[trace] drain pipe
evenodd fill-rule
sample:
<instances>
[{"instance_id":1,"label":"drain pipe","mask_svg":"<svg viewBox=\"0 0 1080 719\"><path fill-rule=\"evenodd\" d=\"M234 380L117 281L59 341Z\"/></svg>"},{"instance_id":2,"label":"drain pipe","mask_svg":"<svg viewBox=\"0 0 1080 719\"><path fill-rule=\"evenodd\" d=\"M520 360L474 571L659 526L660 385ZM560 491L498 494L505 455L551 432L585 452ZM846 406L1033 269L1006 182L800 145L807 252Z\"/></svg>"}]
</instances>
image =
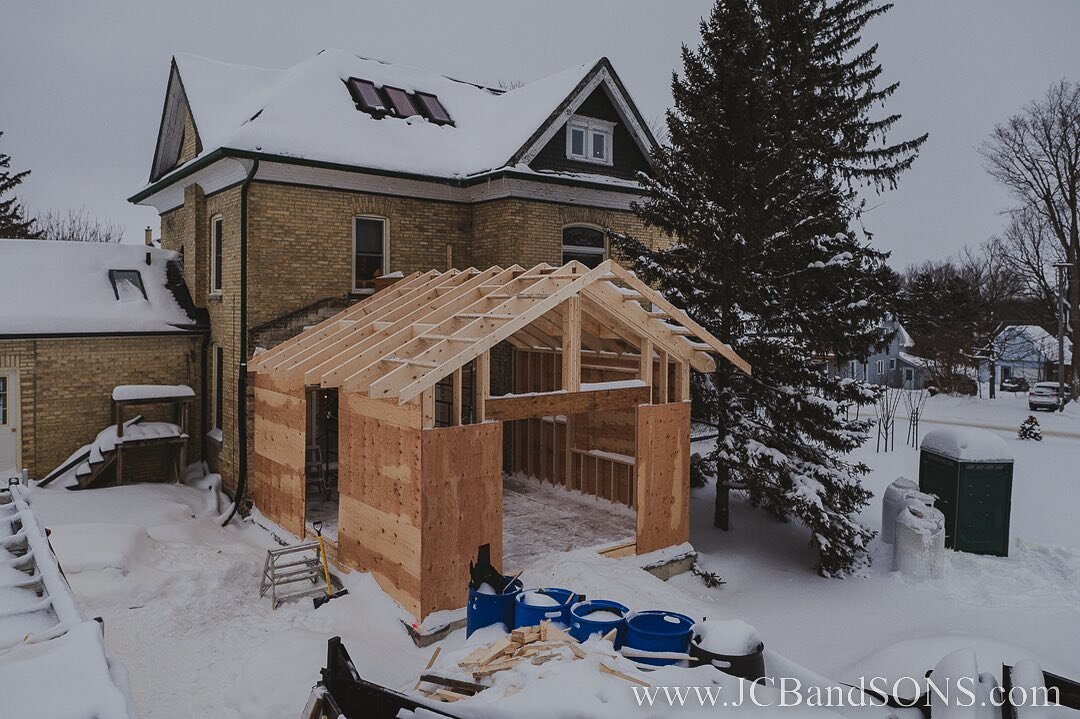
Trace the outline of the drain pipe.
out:
<instances>
[{"instance_id":1,"label":"drain pipe","mask_svg":"<svg viewBox=\"0 0 1080 719\"><path fill-rule=\"evenodd\" d=\"M259 160L254 158L253 163L241 185L240 212L240 308L239 327L240 333L239 352L240 360L237 382L237 402L238 446L239 452L237 485L232 510L221 525L226 526L236 513L244 498L248 468L248 418L247 395L248 353L247 303L248 197L250 185L259 167Z\"/></svg>"}]
</instances>

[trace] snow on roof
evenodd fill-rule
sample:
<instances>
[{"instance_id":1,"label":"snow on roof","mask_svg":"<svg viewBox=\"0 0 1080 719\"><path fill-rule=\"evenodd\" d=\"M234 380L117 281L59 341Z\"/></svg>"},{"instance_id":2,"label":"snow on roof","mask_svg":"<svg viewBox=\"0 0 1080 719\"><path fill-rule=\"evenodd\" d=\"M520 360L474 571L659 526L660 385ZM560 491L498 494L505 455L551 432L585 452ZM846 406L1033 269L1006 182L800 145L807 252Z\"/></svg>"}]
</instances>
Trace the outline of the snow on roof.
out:
<instances>
[{"instance_id":1,"label":"snow on roof","mask_svg":"<svg viewBox=\"0 0 1080 719\"><path fill-rule=\"evenodd\" d=\"M898 357L904 362L916 368L926 368L928 365L928 360L924 358L904 352L899 352Z\"/></svg>"},{"instance_id":2,"label":"snow on roof","mask_svg":"<svg viewBox=\"0 0 1080 719\"><path fill-rule=\"evenodd\" d=\"M203 156L221 147L385 170L451 178L466 177L502 168L572 93L596 64L580 65L505 92L445 77L430 71L360 57L346 51L328 49L286 70L275 70L228 64L188 54L176 54L175 61L201 143ZM350 78L366 79L380 87L389 85L410 92L420 91L436 95L455 124L437 125L421 117L377 119L357 109L345 83Z\"/></svg>"},{"instance_id":3,"label":"snow on roof","mask_svg":"<svg viewBox=\"0 0 1080 719\"><path fill-rule=\"evenodd\" d=\"M186 385L121 385L114 388L112 394L112 399L118 401L149 400L167 400L194 397L194 392L192 388Z\"/></svg>"},{"instance_id":4,"label":"snow on roof","mask_svg":"<svg viewBox=\"0 0 1080 719\"><path fill-rule=\"evenodd\" d=\"M191 327L195 322L180 305L174 292L167 285L167 264L178 257L176 253L143 245L0 239L0 336L13 335L40 336L44 335L125 332L172 332ZM146 297L136 285L121 276L110 280L110 270L137 270ZM147 252L151 259L150 266L145 263Z\"/></svg>"},{"instance_id":5,"label":"snow on roof","mask_svg":"<svg viewBox=\"0 0 1080 719\"><path fill-rule=\"evenodd\" d=\"M1013 456L1002 438L990 431L968 427L952 427L933 430L926 434L921 444L921 448L959 461L981 462L996 461L1013 461Z\"/></svg>"},{"instance_id":6,"label":"snow on roof","mask_svg":"<svg viewBox=\"0 0 1080 719\"><path fill-rule=\"evenodd\" d=\"M6 560L0 570L0 594L3 598L4 611L0 617L0 702L7 716L54 717L58 719L79 719L92 716L102 719L130 719L135 715L123 669L111 662L106 653L101 626L95 621L86 619L78 608L42 527L31 506L25 488L17 485L3 492L7 501L0 504L0 558ZM63 691L56 691L57 677L63 677Z\"/></svg>"},{"instance_id":7,"label":"snow on roof","mask_svg":"<svg viewBox=\"0 0 1080 719\"><path fill-rule=\"evenodd\" d=\"M1043 359L1048 362L1058 362L1058 339L1039 325L1013 325L1005 328L997 335L996 342L1003 355L1002 360L1023 360L1034 354L1041 354ZM1064 360L1066 364L1071 363L1072 353L1072 344L1070 338L1064 337Z\"/></svg>"}]
</instances>

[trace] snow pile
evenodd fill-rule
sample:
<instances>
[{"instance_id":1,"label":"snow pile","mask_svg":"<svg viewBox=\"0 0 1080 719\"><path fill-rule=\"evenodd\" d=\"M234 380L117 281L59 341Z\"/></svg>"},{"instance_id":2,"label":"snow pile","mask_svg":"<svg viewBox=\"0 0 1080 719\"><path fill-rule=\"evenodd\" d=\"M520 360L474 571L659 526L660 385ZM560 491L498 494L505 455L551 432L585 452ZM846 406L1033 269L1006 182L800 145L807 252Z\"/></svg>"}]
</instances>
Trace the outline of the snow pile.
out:
<instances>
[{"instance_id":1,"label":"snow pile","mask_svg":"<svg viewBox=\"0 0 1080 719\"><path fill-rule=\"evenodd\" d=\"M177 328L191 326L194 321L178 303L167 283L167 265L178 259L177 253L141 245L0 239L0 305L5 309L0 315L0 334L40 336L61 333L111 332L175 332ZM109 270L133 270L139 272L146 298L136 289L130 301L119 301L110 280ZM146 264L147 253L151 264Z\"/></svg>"},{"instance_id":2,"label":"snow pile","mask_svg":"<svg viewBox=\"0 0 1080 719\"><path fill-rule=\"evenodd\" d=\"M761 644L761 640L755 628L742 620L731 619L715 621L702 621L695 624L693 630L696 637L696 644L704 650L717 654L731 656L743 656L755 652Z\"/></svg>"},{"instance_id":3,"label":"snow pile","mask_svg":"<svg viewBox=\"0 0 1080 719\"><path fill-rule=\"evenodd\" d=\"M1013 461L1013 454L1001 438L990 431L969 427L950 427L934 430L926 434L921 444L921 448L958 461Z\"/></svg>"}]
</instances>

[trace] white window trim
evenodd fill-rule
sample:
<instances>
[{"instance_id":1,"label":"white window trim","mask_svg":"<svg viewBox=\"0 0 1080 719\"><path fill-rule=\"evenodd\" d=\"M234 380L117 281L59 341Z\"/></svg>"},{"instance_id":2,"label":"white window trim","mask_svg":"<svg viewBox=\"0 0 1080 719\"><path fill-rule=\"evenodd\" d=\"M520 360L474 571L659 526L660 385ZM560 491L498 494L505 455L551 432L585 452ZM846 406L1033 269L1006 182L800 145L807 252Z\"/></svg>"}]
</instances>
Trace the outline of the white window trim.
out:
<instances>
[{"instance_id":1,"label":"white window trim","mask_svg":"<svg viewBox=\"0 0 1080 719\"><path fill-rule=\"evenodd\" d=\"M383 225L383 275L389 274L392 270L390 268L390 222L388 217L377 215L360 214L354 215L351 221L352 245L352 251L350 256L351 270L351 292L355 294L369 294L374 291L370 288L357 288L356 265L356 221L361 219L381 221Z\"/></svg>"},{"instance_id":2,"label":"white window trim","mask_svg":"<svg viewBox=\"0 0 1080 719\"><path fill-rule=\"evenodd\" d=\"M876 369L878 375L883 375L885 371L885 361L880 359L876 361Z\"/></svg>"},{"instance_id":3,"label":"white window trim","mask_svg":"<svg viewBox=\"0 0 1080 719\"><path fill-rule=\"evenodd\" d=\"M216 297L221 295L224 283L224 274L222 271L222 287L214 288L215 277L217 273L216 249L214 245L215 239L215 227L220 222L222 229L221 233L222 253L222 257L224 257L224 231L223 216L219 214L214 216L210 219L209 252L210 257L209 266L209 275L208 282L209 294Z\"/></svg>"},{"instance_id":4,"label":"white window trim","mask_svg":"<svg viewBox=\"0 0 1080 719\"><path fill-rule=\"evenodd\" d=\"M613 165L613 140L614 128L616 123L589 117L574 115L567 121L566 130L566 155L567 159L609 166ZM607 153L603 160L597 159L592 156L593 132L605 134L606 138ZM572 131L575 127L585 131L584 155L577 155L572 152Z\"/></svg>"}]
</instances>

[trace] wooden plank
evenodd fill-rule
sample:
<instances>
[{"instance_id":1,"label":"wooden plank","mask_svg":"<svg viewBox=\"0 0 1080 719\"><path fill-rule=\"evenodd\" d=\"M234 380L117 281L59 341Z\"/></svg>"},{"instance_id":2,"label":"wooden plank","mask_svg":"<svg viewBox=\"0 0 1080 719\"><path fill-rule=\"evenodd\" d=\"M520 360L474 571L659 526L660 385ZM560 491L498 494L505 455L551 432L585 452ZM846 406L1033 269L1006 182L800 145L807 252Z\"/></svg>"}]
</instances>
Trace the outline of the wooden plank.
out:
<instances>
[{"instance_id":1,"label":"wooden plank","mask_svg":"<svg viewBox=\"0 0 1080 719\"><path fill-rule=\"evenodd\" d=\"M674 401L685 402L690 401L690 368L688 364L684 362L680 362L676 364L675 375Z\"/></svg>"},{"instance_id":2,"label":"wooden plank","mask_svg":"<svg viewBox=\"0 0 1080 719\"><path fill-rule=\"evenodd\" d=\"M428 429L435 427L435 388L430 388L424 392L421 396L423 415L423 428Z\"/></svg>"},{"instance_id":3,"label":"wooden plank","mask_svg":"<svg viewBox=\"0 0 1080 719\"><path fill-rule=\"evenodd\" d=\"M466 604L470 562L481 544L491 544L492 564L498 569L502 563L502 424L497 422L424 430L422 434L421 561L421 618L434 611L459 608Z\"/></svg>"},{"instance_id":4,"label":"wooden plank","mask_svg":"<svg viewBox=\"0 0 1080 719\"><path fill-rule=\"evenodd\" d=\"M452 403L451 426L460 426L462 422L462 390L463 384L462 369L460 368L454 372L452 382Z\"/></svg>"},{"instance_id":5,"label":"wooden plank","mask_svg":"<svg viewBox=\"0 0 1080 719\"><path fill-rule=\"evenodd\" d=\"M653 343L651 339L647 337L642 337L640 342L639 351L639 365L638 374L639 378L645 382L648 387L653 387Z\"/></svg>"},{"instance_id":6,"label":"wooden plank","mask_svg":"<svg viewBox=\"0 0 1080 719\"><path fill-rule=\"evenodd\" d=\"M689 541L689 469L690 403L677 402L668 404L638 406L637 411L637 553L645 553Z\"/></svg>"},{"instance_id":7,"label":"wooden plank","mask_svg":"<svg viewBox=\"0 0 1080 719\"><path fill-rule=\"evenodd\" d=\"M624 388L570 392L550 392L485 398L485 413L487 418L507 421L511 420L606 411L631 408L641 404L648 404L650 400L649 387L630 387Z\"/></svg>"},{"instance_id":8,"label":"wooden plank","mask_svg":"<svg viewBox=\"0 0 1080 719\"><path fill-rule=\"evenodd\" d=\"M667 352L660 351L659 356L659 371L657 383L658 391L658 404L663 404L668 402L669 392L669 356Z\"/></svg>"},{"instance_id":9,"label":"wooden plank","mask_svg":"<svg viewBox=\"0 0 1080 719\"><path fill-rule=\"evenodd\" d=\"M490 353L486 351L475 358L474 390L475 394L474 407L474 415L476 423L484 423L487 419L486 399L490 391Z\"/></svg>"},{"instance_id":10,"label":"wooden plank","mask_svg":"<svg viewBox=\"0 0 1080 719\"><path fill-rule=\"evenodd\" d=\"M580 297L572 296L565 302L564 307L562 330L562 388L568 392L580 392L581 376L581 308Z\"/></svg>"}]
</instances>

